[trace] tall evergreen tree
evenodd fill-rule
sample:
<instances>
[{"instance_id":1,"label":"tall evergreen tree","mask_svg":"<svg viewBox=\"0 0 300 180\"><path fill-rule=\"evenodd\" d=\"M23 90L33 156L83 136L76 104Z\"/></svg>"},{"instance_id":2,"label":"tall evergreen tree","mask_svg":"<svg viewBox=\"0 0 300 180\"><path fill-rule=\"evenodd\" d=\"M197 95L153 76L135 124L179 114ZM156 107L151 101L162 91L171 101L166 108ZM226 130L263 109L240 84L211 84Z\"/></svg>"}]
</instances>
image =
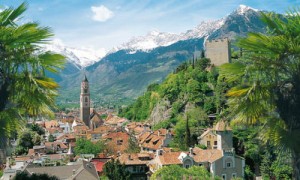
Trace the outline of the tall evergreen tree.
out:
<instances>
[{"instance_id":1,"label":"tall evergreen tree","mask_svg":"<svg viewBox=\"0 0 300 180\"><path fill-rule=\"evenodd\" d=\"M186 119L186 133L185 138L186 146L189 147L191 146L191 134L189 124L189 119L187 114Z\"/></svg>"}]
</instances>

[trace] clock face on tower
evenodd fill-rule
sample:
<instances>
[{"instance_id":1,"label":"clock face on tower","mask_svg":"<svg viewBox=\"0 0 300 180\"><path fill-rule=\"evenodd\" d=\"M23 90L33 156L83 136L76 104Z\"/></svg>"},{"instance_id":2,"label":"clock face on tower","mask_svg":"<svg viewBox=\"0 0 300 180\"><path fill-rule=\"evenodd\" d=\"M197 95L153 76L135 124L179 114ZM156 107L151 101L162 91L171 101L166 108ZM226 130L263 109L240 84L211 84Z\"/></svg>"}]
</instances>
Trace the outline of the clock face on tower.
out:
<instances>
[{"instance_id":1,"label":"clock face on tower","mask_svg":"<svg viewBox=\"0 0 300 180\"><path fill-rule=\"evenodd\" d=\"M84 89L88 89L88 84L87 83L83 83L82 86Z\"/></svg>"}]
</instances>

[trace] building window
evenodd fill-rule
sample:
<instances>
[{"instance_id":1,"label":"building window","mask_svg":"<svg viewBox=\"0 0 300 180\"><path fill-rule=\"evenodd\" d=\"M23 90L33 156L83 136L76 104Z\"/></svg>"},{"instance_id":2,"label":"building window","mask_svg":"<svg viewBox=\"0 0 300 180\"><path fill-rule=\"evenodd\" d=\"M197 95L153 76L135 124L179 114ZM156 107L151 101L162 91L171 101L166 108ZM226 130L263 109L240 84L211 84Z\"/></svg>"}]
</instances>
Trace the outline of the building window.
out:
<instances>
[{"instance_id":1,"label":"building window","mask_svg":"<svg viewBox=\"0 0 300 180\"><path fill-rule=\"evenodd\" d=\"M88 102L88 98L86 96L85 98L85 102Z\"/></svg>"},{"instance_id":2,"label":"building window","mask_svg":"<svg viewBox=\"0 0 300 180\"><path fill-rule=\"evenodd\" d=\"M217 145L217 141L214 141L214 145Z\"/></svg>"},{"instance_id":3,"label":"building window","mask_svg":"<svg viewBox=\"0 0 300 180\"><path fill-rule=\"evenodd\" d=\"M210 146L210 141L207 141L207 146Z\"/></svg>"},{"instance_id":4,"label":"building window","mask_svg":"<svg viewBox=\"0 0 300 180\"><path fill-rule=\"evenodd\" d=\"M201 164L200 162L199 166L203 166L202 162Z\"/></svg>"},{"instance_id":5,"label":"building window","mask_svg":"<svg viewBox=\"0 0 300 180\"><path fill-rule=\"evenodd\" d=\"M190 166L191 165L187 164L186 163L185 168L189 168Z\"/></svg>"},{"instance_id":6,"label":"building window","mask_svg":"<svg viewBox=\"0 0 300 180\"><path fill-rule=\"evenodd\" d=\"M237 177L236 173L232 173L232 178L236 178Z\"/></svg>"},{"instance_id":7,"label":"building window","mask_svg":"<svg viewBox=\"0 0 300 180\"><path fill-rule=\"evenodd\" d=\"M229 162L227 162L226 165L227 168L230 168L231 167L231 163Z\"/></svg>"},{"instance_id":8,"label":"building window","mask_svg":"<svg viewBox=\"0 0 300 180\"><path fill-rule=\"evenodd\" d=\"M222 180L226 180L226 174L222 174Z\"/></svg>"},{"instance_id":9,"label":"building window","mask_svg":"<svg viewBox=\"0 0 300 180\"><path fill-rule=\"evenodd\" d=\"M117 140L117 145L122 145L123 141L124 140Z\"/></svg>"}]
</instances>

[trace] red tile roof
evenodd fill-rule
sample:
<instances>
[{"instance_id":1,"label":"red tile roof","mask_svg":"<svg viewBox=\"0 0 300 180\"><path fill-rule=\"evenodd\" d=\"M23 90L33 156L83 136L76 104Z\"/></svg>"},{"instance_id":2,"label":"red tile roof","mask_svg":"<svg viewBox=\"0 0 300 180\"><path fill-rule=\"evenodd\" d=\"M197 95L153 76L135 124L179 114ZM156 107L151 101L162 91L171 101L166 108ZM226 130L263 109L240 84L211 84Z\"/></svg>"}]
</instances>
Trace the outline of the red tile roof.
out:
<instances>
[{"instance_id":1,"label":"red tile roof","mask_svg":"<svg viewBox=\"0 0 300 180\"><path fill-rule=\"evenodd\" d=\"M75 139L75 136L72 134L64 134L62 135L58 137L57 136L57 140L70 139Z\"/></svg>"},{"instance_id":2,"label":"red tile roof","mask_svg":"<svg viewBox=\"0 0 300 180\"><path fill-rule=\"evenodd\" d=\"M162 165L180 164L182 164L182 163L178 158L181 153L182 152L164 152L163 154L158 156L158 157L160 160Z\"/></svg>"},{"instance_id":3,"label":"red tile roof","mask_svg":"<svg viewBox=\"0 0 300 180\"><path fill-rule=\"evenodd\" d=\"M130 137L128 133L124 132L111 132L101 137L105 140L106 140L108 147L113 153L113 154L117 154L119 152L123 153L128 147L128 142Z\"/></svg>"},{"instance_id":4,"label":"red tile roof","mask_svg":"<svg viewBox=\"0 0 300 180\"><path fill-rule=\"evenodd\" d=\"M65 144L61 142L56 141L54 142L45 142L45 144L46 148L50 148L54 147L57 148L55 147L60 146L60 148L65 149L69 148L65 145Z\"/></svg>"},{"instance_id":5,"label":"red tile roof","mask_svg":"<svg viewBox=\"0 0 300 180\"><path fill-rule=\"evenodd\" d=\"M127 153L123 154L119 157L118 158L120 162L125 164L126 165L144 165L142 164L146 165L149 161L153 159L154 155L153 153Z\"/></svg>"},{"instance_id":6,"label":"red tile roof","mask_svg":"<svg viewBox=\"0 0 300 180\"><path fill-rule=\"evenodd\" d=\"M21 156L13 158L16 160L14 161L26 161L31 159L30 156Z\"/></svg>"},{"instance_id":7,"label":"red tile roof","mask_svg":"<svg viewBox=\"0 0 300 180\"><path fill-rule=\"evenodd\" d=\"M193 152L194 156L193 157L195 162L213 162L219 159L223 156L222 150L214 149L210 149L204 150L197 147L195 147L194 149L193 147Z\"/></svg>"},{"instance_id":8,"label":"red tile roof","mask_svg":"<svg viewBox=\"0 0 300 180\"><path fill-rule=\"evenodd\" d=\"M94 165L96 169L96 171L100 173L103 172L103 166L104 166L106 162L94 161L91 162L94 164Z\"/></svg>"},{"instance_id":9,"label":"red tile roof","mask_svg":"<svg viewBox=\"0 0 300 180\"><path fill-rule=\"evenodd\" d=\"M168 130L164 129L160 129L153 132L154 133L148 132L146 132L139 137L139 143L143 148L147 148L155 150L162 148L162 146L168 132Z\"/></svg>"},{"instance_id":10,"label":"red tile roof","mask_svg":"<svg viewBox=\"0 0 300 180\"><path fill-rule=\"evenodd\" d=\"M54 127L50 128L46 128L46 132L47 131L51 134L58 133L62 133L63 131L63 129L58 127Z\"/></svg>"},{"instance_id":11,"label":"red tile roof","mask_svg":"<svg viewBox=\"0 0 300 180\"><path fill-rule=\"evenodd\" d=\"M46 128L59 127L58 121L56 120L52 120L50 121L45 121L45 126Z\"/></svg>"}]
</instances>

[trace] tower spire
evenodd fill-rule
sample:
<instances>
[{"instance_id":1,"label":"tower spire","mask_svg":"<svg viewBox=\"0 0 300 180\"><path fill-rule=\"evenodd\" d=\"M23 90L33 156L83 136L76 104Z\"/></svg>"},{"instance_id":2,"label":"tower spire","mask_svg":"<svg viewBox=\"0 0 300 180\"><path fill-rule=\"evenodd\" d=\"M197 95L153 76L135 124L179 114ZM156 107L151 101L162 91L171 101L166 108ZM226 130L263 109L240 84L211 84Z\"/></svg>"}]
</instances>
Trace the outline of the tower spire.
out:
<instances>
[{"instance_id":1,"label":"tower spire","mask_svg":"<svg viewBox=\"0 0 300 180\"><path fill-rule=\"evenodd\" d=\"M82 81L87 82L88 82L88 80L86 76L86 74L84 74L84 80Z\"/></svg>"}]
</instances>

